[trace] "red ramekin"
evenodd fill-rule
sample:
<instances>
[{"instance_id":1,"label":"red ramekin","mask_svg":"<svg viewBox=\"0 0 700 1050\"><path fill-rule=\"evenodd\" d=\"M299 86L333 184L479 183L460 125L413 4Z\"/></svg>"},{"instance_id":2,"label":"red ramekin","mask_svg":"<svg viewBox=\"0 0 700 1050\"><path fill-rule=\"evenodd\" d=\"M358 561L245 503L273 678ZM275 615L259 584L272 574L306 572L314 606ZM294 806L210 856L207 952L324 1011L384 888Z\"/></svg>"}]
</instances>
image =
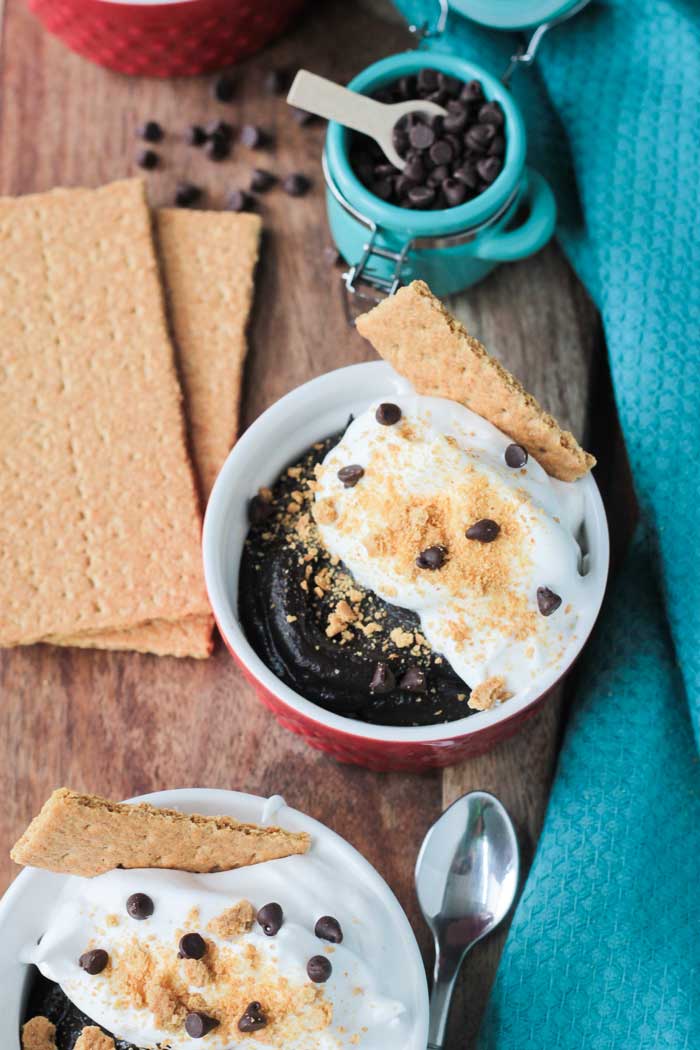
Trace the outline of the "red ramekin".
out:
<instances>
[{"instance_id":1,"label":"red ramekin","mask_svg":"<svg viewBox=\"0 0 700 1050\"><path fill-rule=\"evenodd\" d=\"M609 540L606 517L597 485L590 474L576 482L583 489L585 509L583 546L590 601L581 613L580 630L561 667L545 670L536 683L493 709L474 713L461 720L432 726L403 728L372 725L329 712L307 700L276 677L255 652L243 633L237 614L238 569L248 525L248 500L263 486L271 485L283 470L315 442L343 429L350 415L358 415L374 401L412 392L410 386L383 361L346 367L321 376L292 391L262 414L234 446L216 482L205 515L203 539L204 570L209 597L224 642L265 705L272 710L280 724L306 738L309 744L339 759L378 771L420 771L451 764L483 752L515 732L536 709L575 661L593 628L605 591L609 560Z\"/></svg>"},{"instance_id":2,"label":"red ramekin","mask_svg":"<svg viewBox=\"0 0 700 1050\"><path fill-rule=\"evenodd\" d=\"M107 0L28 0L29 6L47 30L59 37L69 48L96 63L121 73L161 77L198 74L230 65L258 50L286 28L293 16L301 10L305 0L162 0L136 0L130 3Z\"/></svg>"}]
</instances>

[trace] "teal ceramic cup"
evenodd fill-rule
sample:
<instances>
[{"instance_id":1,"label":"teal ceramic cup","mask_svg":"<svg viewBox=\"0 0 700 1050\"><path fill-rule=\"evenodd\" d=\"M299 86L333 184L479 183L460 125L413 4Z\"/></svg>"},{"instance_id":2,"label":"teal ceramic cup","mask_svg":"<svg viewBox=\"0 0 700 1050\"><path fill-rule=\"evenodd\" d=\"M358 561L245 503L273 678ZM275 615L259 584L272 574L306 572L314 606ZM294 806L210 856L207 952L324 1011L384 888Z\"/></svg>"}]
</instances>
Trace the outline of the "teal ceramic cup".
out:
<instances>
[{"instance_id":1,"label":"teal ceramic cup","mask_svg":"<svg viewBox=\"0 0 700 1050\"><path fill-rule=\"evenodd\" d=\"M397 286L418 278L426 281L435 294L443 297L479 282L501 262L521 259L539 251L553 235L557 208L548 182L525 163L526 137L522 116L509 91L484 69L453 55L412 51L385 58L368 67L350 82L349 88L366 94L395 79L428 66L468 81L478 78L488 99L498 100L505 114L506 150L503 169L492 185L475 199L453 208L428 211L413 210L386 203L369 191L351 168L349 160L350 132L335 122L329 123L324 158L328 220L335 244L350 268L344 280L350 293L371 288L370 298L393 292ZM514 228L508 228L522 207L528 216Z\"/></svg>"}]
</instances>

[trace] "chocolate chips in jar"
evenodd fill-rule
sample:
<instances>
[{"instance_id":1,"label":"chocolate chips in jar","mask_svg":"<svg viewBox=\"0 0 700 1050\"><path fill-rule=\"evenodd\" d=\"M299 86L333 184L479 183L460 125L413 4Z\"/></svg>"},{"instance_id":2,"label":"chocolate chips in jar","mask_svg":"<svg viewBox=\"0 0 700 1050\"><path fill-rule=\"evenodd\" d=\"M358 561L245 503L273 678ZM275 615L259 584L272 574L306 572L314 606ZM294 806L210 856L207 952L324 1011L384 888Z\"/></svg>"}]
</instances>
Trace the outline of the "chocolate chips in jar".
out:
<instances>
[{"instance_id":1,"label":"chocolate chips in jar","mask_svg":"<svg viewBox=\"0 0 700 1050\"><path fill-rule=\"evenodd\" d=\"M480 81L464 82L443 72L426 67L414 75L403 76L375 91L372 97L386 103L425 99L443 106L447 111L445 116L432 116L417 110L406 115L397 122L393 134L394 147L406 163L403 171L390 164L378 144L366 136L355 134L351 140L350 163L356 175L368 190L387 203L414 210L441 210L459 206L477 197L491 186L502 170L507 146L505 116L499 101L487 99Z\"/></svg>"}]
</instances>

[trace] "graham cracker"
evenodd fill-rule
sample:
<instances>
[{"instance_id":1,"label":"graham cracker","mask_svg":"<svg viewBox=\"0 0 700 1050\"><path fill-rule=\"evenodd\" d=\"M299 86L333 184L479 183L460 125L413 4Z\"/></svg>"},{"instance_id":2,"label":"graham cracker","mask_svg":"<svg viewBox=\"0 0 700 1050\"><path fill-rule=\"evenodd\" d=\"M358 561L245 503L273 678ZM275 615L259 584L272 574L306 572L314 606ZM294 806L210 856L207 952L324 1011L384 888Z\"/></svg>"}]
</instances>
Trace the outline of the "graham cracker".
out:
<instances>
[{"instance_id":1,"label":"graham cracker","mask_svg":"<svg viewBox=\"0 0 700 1050\"><path fill-rule=\"evenodd\" d=\"M56 1030L55 1025L43 1016L36 1016L23 1025L21 1035L22 1050L56 1050L56 1044L55 1040Z\"/></svg>"},{"instance_id":2,"label":"graham cracker","mask_svg":"<svg viewBox=\"0 0 700 1050\"><path fill-rule=\"evenodd\" d=\"M581 448L572 434L564 430L502 365L488 354L483 345L469 334L459 321L452 317L423 281L415 281L356 319L357 329L400 374L409 380L419 394L449 398L460 402L492 423L528 451L551 476L566 481L573 481L587 473L595 464L595 458Z\"/></svg>"},{"instance_id":3,"label":"graham cracker","mask_svg":"<svg viewBox=\"0 0 700 1050\"><path fill-rule=\"evenodd\" d=\"M180 389L167 329L144 189L140 180L129 180L94 190L63 190L0 202L0 494L6 511L0 519L0 645L25 644L48 637L127 628L147 622L209 615L202 575L200 549L201 514L185 441Z\"/></svg>"},{"instance_id":4,"label":"graham cracker","mask_svg":"<svg viewBox=\"0 0 700 1050\"><path fill-rule=\"evenodd\" d=\"M65 874L92 877L117 868L161 868L203 873L233 869L306 852L311 844L308 834L288 832L276 827L265 827L239 822L228 816L212 817L186 814L145 804L132 805L112 803L97 796L79 794L64 788L55 791L10 853L16 863L38 867Z\"/></svg>"},{"instance_id":5,"label":"graham cracker","mask_svg":"<svg viewBox=\"0 0 700 1050\"><path fill-rule=\"evenodd\" d=\"M213 617L209 615L196 615L176 621L155 621L120 630L47 637L44 641L60 646L122 651L126 650L162 656L185 657L204 659L211 654L213 647Z\"/></svg>"},{"instance_id":6,"label":"graham cracker","mask_svg":"<svg viewBox=\"0 0 700 1050\"><path fill-rule=\"evenodd\" d=\"M107 1035L99 1028L95 1026L86 1026L82 1031L74 1046L74 1050L115 1050L115 1044L114 1039Z\"/></svg>"}]
</instances>

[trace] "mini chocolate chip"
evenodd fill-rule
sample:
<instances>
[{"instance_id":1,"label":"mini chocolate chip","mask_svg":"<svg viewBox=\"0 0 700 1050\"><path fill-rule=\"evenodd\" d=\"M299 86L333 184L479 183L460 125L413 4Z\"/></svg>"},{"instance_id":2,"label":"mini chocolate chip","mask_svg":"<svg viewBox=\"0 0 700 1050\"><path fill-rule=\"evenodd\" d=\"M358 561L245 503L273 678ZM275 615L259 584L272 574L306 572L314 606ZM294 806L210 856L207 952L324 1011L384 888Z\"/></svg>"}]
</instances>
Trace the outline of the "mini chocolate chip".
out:
<instances>
[{"instance_id":1,"label":"mini chocolate chip","mask_svg":"<svg viewBox=\"0 0 700 1050\"><path fill-rule=\"evenodd\" d=\"M223 120L216 120L208 123L205 127L205 132L209 138L220 137L230 142L233 140L234 127L228 122Z\"/></svg>"},{"instance_id":2,"label":"mini chocolate chip","mask_svg":"<svg viewBox=\"0 0 700 1050\"><path fill-rule=\"evenodd\" d=\"M436 165L447 165L453 160L453 149L449 142L444 138L436 141L430 149L430 157Z\"/></svg>"},{"instance_id":3,"label":"mini chocolate chip","mask_svg":"<svg viewBox=\"0 0 700 1050\"><path fill-rule=\"evenodd\" d=\"M488 148L496 135L496 127L490 124L475 124L466 133L464 139L465 145L476 153L485 154Z\"/></svg>"},{"instance_id":4,"label":"mini chocolate chip","mask_svg":"<svg viewBox=\"0 0 700 1050\"><path fill-rule=\"evenodd\" d=\"M257 1001L252 1001L246 1008L238 1023L239 1030L243 1032L253 1032L263 1029L267 1024L267 1018L262 1009L261 1003Z\"/></svg>"},{"instance_id":5,"label":"mini chocolate chip","mask_svg":"<svg viewBox=\"0 0 700 1050\"><path fill-rule=\"evenodd\" d=\"M282 907L277 903L273 902L265 905L258 912L256 918L258 923L262 928L266 936L271 937L276 935L279 931L283 924L284 919Z\"/></svg>"},{"instance_id":6,"label":"mini chocolate chip","mask_svg":"<svg viewBox=\"0 0 700 1050\"><path fill-rule=\"evenodd\" d=\"M433 169L426 180L427 185L435 189L441 186L444 181L449 178L450 173L448 165L441 165Z\"/></svg>"},{"instance_id":7,"label":"mini chocolate chip","mask_svg":"<svg viewBox=\"0 0 700 1050\"><path fill-rule=\"evenodd\" d=\"M486 103L480 107L478 114L478 122L485 124L490 124L500 128L504 123L504 115L501 107L499 103L495 101L491 101Z\"/></svg>"},{"instance_id":8,"label":"mini chocolate chip","mask_svg":"<svg viewBox=\"0 0 700 1050\"><path fill-rule=\"evenodd\" d=\"M489 543L495 541L501 530L499 524L491 519L480 519L466 529L466 538L483 543Z\"/></svg>"},{"instance_id":9,"label":"mini chocolate chip","mask_svg":"<svg viewBox=\"0 0 700 1050\"><path fill-rule=\"evenodd\" d=\"M282 69L272 69L266 75L263 82L263 86L268 93L277 95L282 94L286 91L290 81L290 75L288 70Z\"/></svg>"},{"instance_id":10,"label":"mini chocolate chip","mask_svg":"<svg viewBox=\"0 0 700 1050\"><path fill-rule=\"evenodd\" d=\"M154 913L155 908L153 900L147 895L143 893L135 893L128 898L126 904L126 909L129 915L133 918L140 921L147 919Z\"/></svg>"},{"instance_id":11,"label":"mini chocolate chip","mask_svg":"<svg viewBox=\"0 0 700 1050\"><path fill-rule=\"evenodd\" d=\"M144 140L153 143L160 142L164 136L163 130L160 124L156 121L150 120L143 124L138 130L138 136Z\"/></svg>"},{"instance_id":12,"label":"mini chocolate chip","mask_svg":"<svg viewBox=\"0 0 700 1050\"><path fill-rule=\"evenodd\" d=\"M373 182L371 188L378 197L383 200L387 200L391 197L394 187L394 180L390 177L384 177Z\"/></svg>"},{"instance_id":13,"label":"mini chocolate chip","mask_svg":"<svg viewBox=\"0 0 700 1050\"><path fill-rule=\"evenodd\" d=\"M458 110L449 111L443 120L443 128L445 132L452 133L459 133L465 130L468 118L467 113L463 106Z\"/></svg>"},{"instance_id":14,"label":"mini chocolate chip","mask_svg":"<svg viewBox=\"0 0 700 1050\"><path fill-rule=\"evenodd\" d=\"M482 179L488 184L492 183L500 173L502 166L501 158L497 156L488 156L477 161L477 170Z\"/></svg>"},{"instance_id":15,"label":"mini chocolate chip","mask_svg":"<svg viewBox=\"0 0 700 1050\"><path fill-rule=\"evenodd\" d=\"M435 189L429 185L423 186L419 185L409 190L408 195L408 200L413 207L422 208L428 208L435 200Z\"/></svg>"},{"instance_id":16,"label":"mini chocolate chip","mask_svg":"<svg viewBox=\"0 0 700 1050\"><path fill-rule=\"evenodd\" d=\"M292 173L283 179L282 188L289 196L299 197L305 195L308 191L311 185L310 179L302 173Z\"/></svg>"},{"instance_id":17,"label":"mini chocolate chip","mask_svg":"<svg viewBox=\"0 0 700 1050\"><path fill-rule=\"evenodd\" d=\"M183 935L179 942L179 958L199 960L203 958L207 950L207 943L199 933L194 932Z\"/></svg>"},{"instance_id":18,"label":"mini chocolate chip","mask_svg":"<svg viewBox=\"0 0 700 1050\"><path fill-rule=\"evenodd\" d=\"M425 177L425 167L419 155L407 158L403 171L404 176L418 183Z\"/></svg>"},{"instance_id":19,"label":"mini chocolate chip","mask_svg":"<svg viewBox=\"0 0 700 1050\"><path fill-rule=\"evenodd\" d=\"M207 139L207 134L203 127L199 125L191 125L185 132L185 141L189 146L199 147L203 146Z\"/></svg>"},{"instance_id":20,"label":"mini chocolate chip","mask_svg":"<svg viewBox=\"0 0 700 1050\"><path fill-rule=\"evenodd\" d=\"M250 189L256 192L261 193L267 192L277 181L276 175L265 169L256 168L253 171L250 184Z\"/></svg>"},{"instance_id":21,"label":"mini chocolate chip","mask_svg":"<svg viewBox=\"0 0 700 1050\"><path fill-rule=\"evenodd\" d=\"M425 692L427 688L427 681L425 671L417 666L413 666L408 668L399 681L399 688L407 690L411 692Z\"/></svg>"},{"instance_id":22,"label":"mini chocolate chip","mask_svg":"<svg viewBox=\"0 0 700 1050\"><path fill-rule=\"evenodd\" d=\"M200 200L202 196L202 191L200 187L190 183L179 183L175 195L175 203L177 206L186 207L192 206Z\"/></svg>"},{"instance_id":23,"label":"mini chocolate chip","mask_svg":"<svg viewBox=\"0 0 700 1050\"><path fill-rule=\"evenodd\" d=\"M228 209L235 212L249 211L253 209L255 204L254 200L251 195L244 191L239 189L230 192L227 203Z\"/></svg>"},{"instance_id":24,"label":"mini chocolate chip","mask_svg":"<svg viewBox=\"0 0 700 1050\"><path fill-rule=\"evenodd\" d=\"M463 83L456 77L439 71L438 76L438 83L441 89L449 96L455 98L461 89Z\"/></svg>"},{"instance_id":25,"label":"mini chocolate chip","mask_svg":"<svg viewBox=\"0 0 700 1050\"><path fill-rule=\"evenodd\" d=\"M375 417L378 423L385 426L394 425L400 420L402 415L400 407L393 403L381 403L378 407L375 413Z\"/></svg>"},{"instance_id":26,"label":"mini chocolate chip","mask_svg":"<svg viewBox=\"0 0 700 1050\"><path fill-rule=\"evenodd\" d=\"M434 545L426 549L419 554L416 559L416 564L420 569L436 570L440 568L444 565L446 559L447 551L445 547L438 545Z\"/></svg>"},{"instance_id":27,"label":"mini chocolate chip","mask_svg":"<svg viewBox=\"0 0 700 1050\"><path fill-rule=\"evenodd\" d=\"M307 964L307 973L311 981L315 983L323 983L327 981L332 973L332 966L330 961L326 956L318 955L310 958Z\"/></svg>"},{"instance_id":28,"label":"mini chocolate chip","mask_svg":"<svg viewBox=\"0 0 700 1050\"><path fill-rule=\"evenodd\" d=\"M381 695L391 692L395 687L396 683L394 675L387 663L380 661L375 666L369 686L370 693Z\"/></svg>"},{"instance_id":29,"label":"mini chocolate chip","mask_svg":"<svg viewBox=\"0 0 700 1050\"><path fill-rule=\"evenodd\" d=\"M274 507L271 501L258 494L251 499L248 504L248 517L251 524L260 524L269 518L274 512Z\"/></svg>"},{"instance_id":30,"label":"mini chocolate chip","mask_svg":"<svg viewBox=\"0 0 700 1050\"><path fill-rule=\"evenodd\" d=\"M435 141L435 131L427 124L423 123L419 123L410 128L409 134L409 140L413 149L424 150L429 149Z\"/></svg>"},{"instance_id":31,"label":"mini chocolate chip","mask_svg":"<svg viewBox=\"0 0 700 1050\"><path fill-rule=\"evenodd\" d=\"M185 1030L190 1037L197 1039L202 1038L214 1029L219 1026L219 1021L201 1012L190 1012L185 1019Z\"/></svg>"},{"instance_id":32,"label":"mini chocolate chip","mask_svg":"<svg viewBox=\"0 0 700 1050\"><path fill-rule=\"evenodd\" d=\"M559 608L562 602L562 598L546 586L537 588L537 602L540 613L544 616L549 616Z\"/></svg>"},{"instance_id":33,"label":"mini chocolate chip","mask_svg":"<svg viewBox=\"0 0 700 1050\"><path fill-rule=\"evenodd\" d=\"M351 464L340 469L337 473L338 478L342 481L345 488L351 488L356 485L365 473L364 468L358 464Z\"/></svg>"},{"instance_id":34,"label":"mini chocolate chip","mask_svg":"<svg viewBox=\"0 0 700 1050\"><path fill-rule=\"evenodd\" d=\"M104 949L94 949L88 951L79 957L79 966L87 973L92 976L97 975L103 972L109 963L109 955Z\"/></svg>"},{"instance_id":35,"label":"mini chocolate chip","mask_svg":"<svg viewBox=\"0 0 700 1050\"><path fill-rule=\"evenodd\" d=\"M209 159L217 162L226 159L230 154L231 148L230 141L222 135L217 134L210 137L205 146L205 153Z\"/></svg>"},{"instance_id":36,"label":"mini chocolate chip","mask_svg":"<svg viewBox=\"0 0 700 1050\"><path fill-rule=\"evenodd\" d=\"M341 927L337 919L328 915L324 915L317 920L314 930L316 937L336 944L343 942L343 935Z\"/></svg>"},{"instance_id":37,"label":"mini chocolate chip","mask_svg":"<svg viewBox=\"0 0 700 1050\"><path fill-rule=\"evenodd\" d=\"M480 100L484 98L482 84L477 80L473 80L463 85L460 94L460 100L468 102L472 102Z\"/></svg>"},{"instance_id":38,"label":"mini chocolate chip","mask_svg":"<svg viewBox=\"0 0 700 1050\"><path fill-rule=\"evenodd\" d=\"M524 467L528 460L528 454L525 448L516 443L512 443L507 446L504 455L505 461L508 466L514 469L518 469Z\"/></svg>"},{"instance_id":39,"label":"mini chocolate chip","mask_svg":"<svg viewBox=\"0 0 700 1050\"><path fill-rule=\"evenodd\" d=\"M269 136L259 125L247 124L242 127L240 134L240 142L249 149L263 149L269 142Z\"/></svg>"},{"instance_id":40,"label":"mini chocolate chip","mask_svg":"<svg viewBox=\"0 0 700 1050\"><path fill-rule=\"evenodd\" d=\"M438 87L439 81L439 74L437 70L427 67L420 69L417 75L417 88L419 92L432 92Z\"/></svg>"},{"instance_id":41,"label":"mini chocolate chip","mask_svg":"<svg viewBox=\"0 0 700 1050\"><path fill-rule=\"evenodd\" d=\"M504 136L499 134L495 136L489 148L488 152L490 156L504 157L506 148L506 144Z\"/></svg>"},{"instance_id":42,"label":"mini chocolate chip","mask_svg":"<svg viewBox=\"0 0 700 1050\"><path fill-rule=\"evenodd\" d=\"M141 150L137 155L136 160L137 165L142 168L148 170L152 170L159 166L160 159L158 153L149 149Z\"/></svg>"},{"instance_id":43,"label":"mini chocolate chip","mask_svg":"<svg viewBox=\"0 0 700 1050\"><path fill-rule=\"evenodd\" d=\"M222 74L215 81L213 89L214 96L218 101L226 103L231 102L235 93L235 83L232 77L226 74Z\"/></svg>"},{"instance_id":44,"label":"mini chocolate chip","mask_svg":"<svg viewBox=\"0 0 700 1050\"><path fill-rule=\"evenodd\" d=\"M476 190L478 183L478 176L475 165L469 162L465 162L458 168L454 172L454 178L465 186L469 190Z\"/></svg>"},{"instance_id":45,"label":"mini chocolate chip","mask_svg":"<svg viewBox=\"0 0 700 1050\"><path fill-rule=\"evenodd\" d=\"M467 189L464 183L454 178L448 178L442 182L442 190L449 206L457 206L465 201L467 194Z\"/></svg>"}]
</instances>

